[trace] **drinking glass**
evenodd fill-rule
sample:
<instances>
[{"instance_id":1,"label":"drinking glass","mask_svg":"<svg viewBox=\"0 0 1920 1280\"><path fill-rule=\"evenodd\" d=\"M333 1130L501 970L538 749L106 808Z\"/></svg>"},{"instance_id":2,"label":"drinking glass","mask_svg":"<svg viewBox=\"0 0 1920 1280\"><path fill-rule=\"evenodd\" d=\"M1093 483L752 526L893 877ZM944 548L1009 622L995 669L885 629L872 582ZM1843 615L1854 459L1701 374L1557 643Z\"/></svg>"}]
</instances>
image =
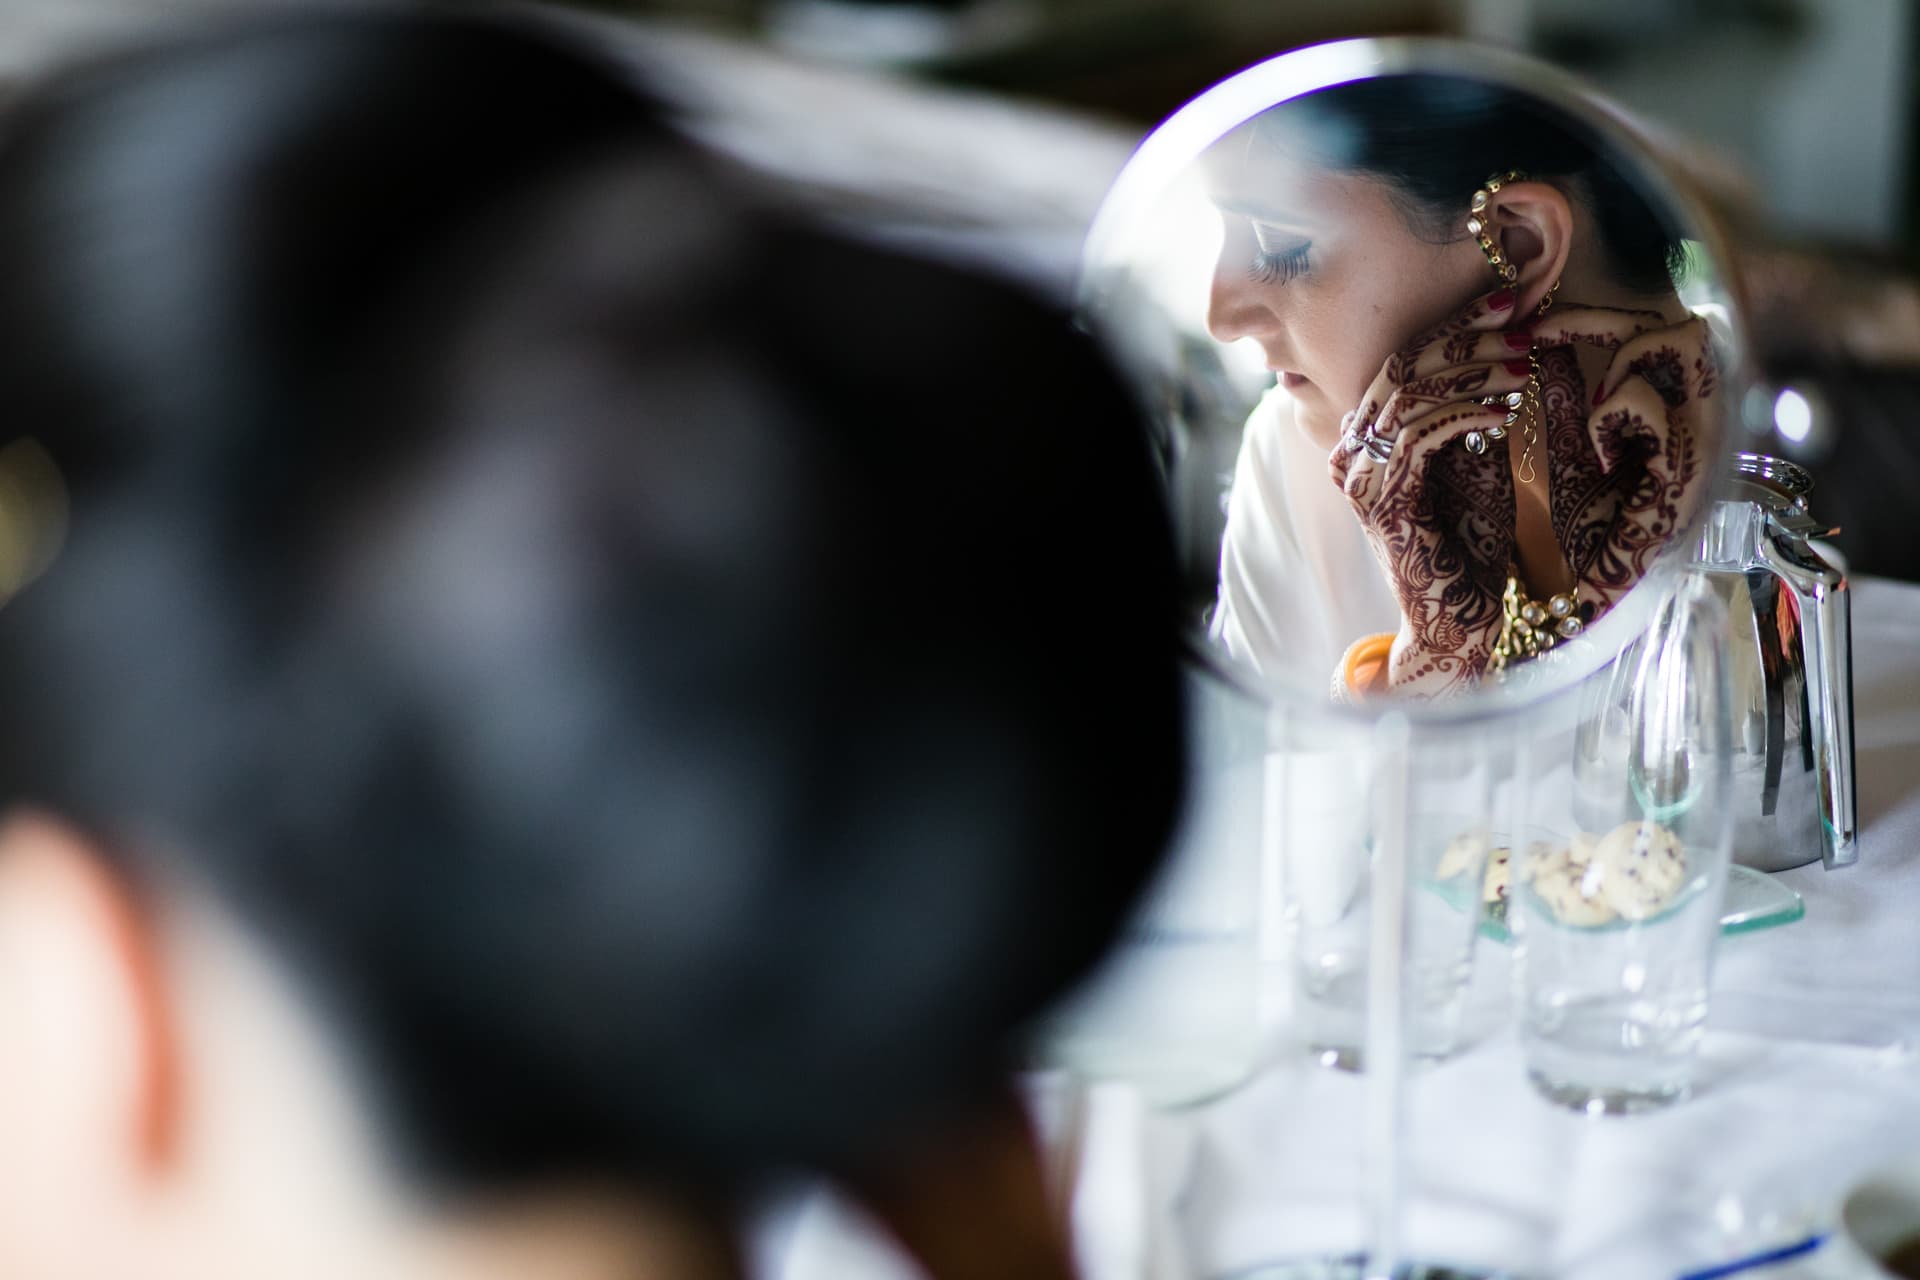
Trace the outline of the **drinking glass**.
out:
<instances>
[{"instance_id":1,"label":"drinking glass","mask_svg":"<svg viewBox=\"0 0 1920 1280\"><path fill-rule=\"evenodd\" d=\"M1187 672L1191 752L1186 812L1162 873L1102 966L1087 985L1043 1023L1037 1045L1039 1065L1065 1069L1083 1080L1126 1080L1154 1105L1177 1106L1201 1102L1230 1090L1254 1073L1264 1044L1260 955L1263 889L1261 846L1263 765L1267 752L1267 706L1195 663Z\"/></svg>"},{"instance_id":2,"label":"drinking glass","mask_svg":"<svg viewBox=\"0 0 1920 1280\"><path fill-rule=\"evenodd\" d=\"M1702 578L1688 573L1665 599L1646 635L1624 654L1605 695L1589 706L1574 759L1581 821L1545 822L1556 835L1516 855L1509 909L1520 1001L1521 1040L1529 1079L1548 1100L1591 1113L1629 1112L1662 1106L1687 1096L1707 1014L1709 984L1731 844L1729 699L1722 650L1724 608Z\"/></svg>"},{"instance_id":3,"label":"drinking glass","mask_svg":"<svg viewBox=\"0 0 1920 1280\"><path fill-rule=\"evenodd\" d=\"M1267 762L1268 810L1284 817L1268 835L1281 868L1283 918L1292 963L1295 1027L1310 1053L1325 1065L1358 1069L1366 1034L1369 961L1382 842L1377 822L1384 785L1405 789L1409 811L1406 860L1408 1050L1417 1059L1443 1059L1459 1046L1462 1004L1481 912L1495 768L1488 733L1436 728L1420 735L1417 748L1392 762L1393 778L1371 735L1296 712L1276 734L1278 748Z\"/></svg>"}]
</instances>

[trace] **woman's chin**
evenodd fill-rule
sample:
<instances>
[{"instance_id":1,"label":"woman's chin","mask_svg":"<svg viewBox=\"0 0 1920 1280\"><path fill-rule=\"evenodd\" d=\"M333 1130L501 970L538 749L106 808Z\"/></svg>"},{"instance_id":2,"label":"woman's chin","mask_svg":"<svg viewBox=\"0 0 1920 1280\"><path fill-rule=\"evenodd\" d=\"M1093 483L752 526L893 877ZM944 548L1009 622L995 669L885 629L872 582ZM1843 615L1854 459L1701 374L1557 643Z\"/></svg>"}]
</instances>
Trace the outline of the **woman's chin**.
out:
<instances>
[{"instance_id":1,"label":"woman's chin","mask_svg":"<svg viewBox=\"0 0 1920 1280\"><path fill-rule=\"evenodd\" d=\"M1328 451L1333 449L1341 437L1341 422L1338 415L1333 414L1324 407L1309 400L1296 400L1295 415L1296 424L1314 445Z\"/></svg>"}]
</instances>

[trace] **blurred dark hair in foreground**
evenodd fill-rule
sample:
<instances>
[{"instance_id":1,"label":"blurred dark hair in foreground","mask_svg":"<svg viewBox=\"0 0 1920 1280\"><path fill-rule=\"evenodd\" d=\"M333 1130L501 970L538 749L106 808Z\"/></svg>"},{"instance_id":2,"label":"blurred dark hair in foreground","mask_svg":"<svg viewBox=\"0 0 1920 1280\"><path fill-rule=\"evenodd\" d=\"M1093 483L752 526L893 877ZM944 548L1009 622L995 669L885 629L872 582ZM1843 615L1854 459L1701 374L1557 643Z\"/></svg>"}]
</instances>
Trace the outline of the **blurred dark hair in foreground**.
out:
<instances>
[{"instance_id":1,"label":"blurred dark hair in foreground","mask_svg":"<svg viewBox=\"0 0 1920 1280\"><path fill-rule=\"evenodd\" d=\"M1009 1035L1094 959L1154 863L1177 809L1181 760L1173 572L1164 517L1134 411L1104 360L1054 313L1007 286L804 227L678 133L618 71L538 30L496 20L361 15L278 19L225 27L67 72L13 103L0 160L0 422L42 449L65 492L65 545L0 612L0 779L7 801L63 813L154 886L202 874L288 965L365 1067L400 1157L439 1185L500 1191L546 1178L742 1180L787 1165L856 1163L1001 1066Z\"/></svg>"}]
</instances>

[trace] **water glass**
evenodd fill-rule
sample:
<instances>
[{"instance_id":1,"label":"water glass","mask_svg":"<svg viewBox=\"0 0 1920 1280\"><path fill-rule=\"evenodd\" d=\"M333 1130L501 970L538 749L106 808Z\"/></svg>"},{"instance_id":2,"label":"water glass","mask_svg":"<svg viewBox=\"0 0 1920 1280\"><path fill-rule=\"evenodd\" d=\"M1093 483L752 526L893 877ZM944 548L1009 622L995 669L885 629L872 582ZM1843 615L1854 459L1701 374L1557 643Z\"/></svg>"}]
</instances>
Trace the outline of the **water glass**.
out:
<instances>
[{"instance_id":1,"label":"water glass","mask_svg":"<svg viewBox=\"0 0 1920 1280\"><path fill-rule=\"evenodd\" d=\"M1578 824L1566 818L1548 824L1556 834L1515 853L1509 902L1520 1003L1520 1038L1530 1081L1553 1102L1597 1114L1662 1107L1687 1095L1706 1021L1712 962L1730 855L1730 721L1722 648L1723 606L1698 577L1689 576L1667 597L1648 631L1595 686L1604 692L1588 706L1574 758Z\"/></svg>"},{"instance_id":2,"label":"water glass","mask_svg":"<svg viewBox=\"0 0 1920 1280\"><path fill-rule=\"evenodd\" d=\"M1097 973L1038 1028L1036 1065L1064 1069L1086 1080L1125 1080L1156 1106L1202 1103L1244 1082L1258 1066L1265 1039L1260 982L1262 781L1267 742L1267 709L1262 703L1195 666L1188 671L1191 759L1186 811L1163 870Z\"/></svg>"},{"instance_id":3,"label":"water glass","mask_svg":"<svg viewBox=\"0 0 1920 1280\"><path fill-rule=\"evenodd\" d=\"M1293 981L1295 1026L1310 1053L1325 1065L1359 1069L1365 1037L1373 891L1380 841L1379 769L1384 765L1364 734L1345 741L1336 727L1299 717L1275 737L1279 745L1267 764L1268 812L1277 816L1266 834L1278 855ZM1494 764L1487 741L1476 732L1430 729L1393 768L1405 768L1410 821L1406 868L1409 1049L1416 1058L1448 1057L1459 1045L1462 1006L1480 917Z\"/></svg>"}]
</instances>

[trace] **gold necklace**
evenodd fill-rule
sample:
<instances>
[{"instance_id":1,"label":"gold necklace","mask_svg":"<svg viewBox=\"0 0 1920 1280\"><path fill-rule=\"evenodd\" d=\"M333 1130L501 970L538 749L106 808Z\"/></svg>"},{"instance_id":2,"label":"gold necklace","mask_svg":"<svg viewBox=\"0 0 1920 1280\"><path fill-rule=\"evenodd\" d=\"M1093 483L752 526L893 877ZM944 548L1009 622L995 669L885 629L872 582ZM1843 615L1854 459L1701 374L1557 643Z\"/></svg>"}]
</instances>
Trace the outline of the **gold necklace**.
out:
<instances>
[{"instance_id":1,"label":"gold necklace","mask_svg":"<svg viewBox=\"0 0 1920 1280\"><path fill-rule=\"evenodd\" d=\"M1532 484L1537 476L1533 461L1533 454L1539 439L1539 422L1542 417L1540 394L1541 372L1537 355L1530 350L1529 359L1531 370L1523 402L1518 412L1521 418L1523 438L1523 449L1517 472L1518 479L1525 484Z\"/></svg>"},{"instance_id":2,"label":"gold necklace","mask_svg":"<svg viewBox=\"0 0 1920 1280\"><path fill-rule=\"evenodd\" d=\"M1526 397L1528 412L1523 428L1523 451L1517 473L1523 483L1532 483L1536 477L1532 456L1538 440L1539 425L1545 421L1541 398L1542 390L1542 376L1536 348L1529 347L1530 374ZM1535 319L1545 315L1552 306L1562 281L1555 279L1535 312Z\"/></svg>"},{"instance_id":3,"label":"gold necklace","mask_svg":"<svg viewBox=\"0 0 1920 1280\"><path fill-rule=\"evenodd\" d=\"M1511 566L1503 598L1503 618L1501 631L1489 658L1489 668L1498 673L1513 663L1533 657L1555 646L1559 641L1580 635L1586 624L1573 591L1559 593L1542 602L1529 598L1521 586L1517 568Z\"/></svg>"}]
</instances>

